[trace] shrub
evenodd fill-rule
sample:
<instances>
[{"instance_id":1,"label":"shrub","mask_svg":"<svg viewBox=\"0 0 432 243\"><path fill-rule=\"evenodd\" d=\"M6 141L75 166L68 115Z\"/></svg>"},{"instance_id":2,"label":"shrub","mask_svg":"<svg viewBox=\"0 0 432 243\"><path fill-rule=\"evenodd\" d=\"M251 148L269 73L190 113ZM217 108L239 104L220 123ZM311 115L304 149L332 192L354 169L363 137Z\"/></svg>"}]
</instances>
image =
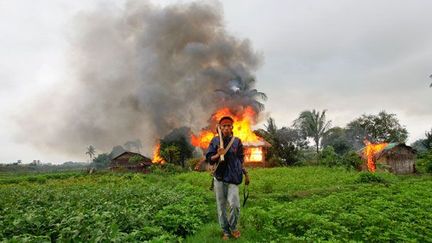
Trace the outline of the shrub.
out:
<instances>
[{"instance_id":1,"label":"shrub","mask_svg":"<svg viewBox=\"0 0 432 243\"><path fill-rule=\"evenodd\" d=\"M341 162L343 166L350 170L353 169L359 169L360 167L363 162L360 156L354 151L350 151L346 153L345 153L341 159Z\"/></svg>"},{"instance_id":2,"label":"shrub","mask_svg":"<svg viewBox=\"0 0 432 243\"><path fill-rule=\"evenodd\" d=\"M319 155L319 164L322 165L330 167L339 166L341 165L341 159L339 155L335 152L332 146L328 146L324 149L323 149Z\"/></svg>"},{"instance_id":3,"label":"shrub","mask_svg":"<svg viewBox=\"0 0 432 243\"><path fill-rule=\"evenodd\" d=\"M267 162L267 166L270 167L276 167L281 166L283 165L283 161L277 158L273 157L271 157Z\"/></svg>"},{"instance_id":4,"label":"shrub","mask_svg":"<svg viewBox=\"0 0 432 243\"><path fill-rule=\"evenodd\" d=\"M312 149L301 150L301 156L300 160L295 164L302 165L317 165L318 163L318 156L314 150Z\"/></svg>"},{"instance_id":5,"label":"shrub","mask_svg":"<svg viewBox=\"0 0 432 243\"><path fill-rule=\"evenodd\" d=\"M182 167L174 164L173 164L166 163L162 165L162 168L165 172L170 173L180 173L185 171Z\"/></svg>"},{"instance_id":6,"label":"shrub","mask_svg":"<svg viewBox=\"0 0 432 243\"><path fill-rule=\"evenodd\" d=\"M106 168L108 167L110 162L111 162L111 158L110 157L107 153L102 153L104 154L100 154L94 159L92 164L98 169ZM130 160L135 157L136 156L134 156L130 158Z\"/></svg>"},{"instance_id":7,"label":"shrub","mask_svg":"<svg viewBox=\"0 0 432 243\"><path fill-rule=\"evenodd\" d=\"M168 163L163 163L165 164L154 164L150 167L150 171L153 173L158 174L170 173L169 174L185 172L185 170L180 166Z\"/></svg>"},{"instance_id":8,"label":"shrub","mask_svg":"<svg viewBox=\"0 0 432 243\"><path fill-rule=\"evenodd\" d=\"M363 172L359 174L359 176L356 181L359 183L385 183L383 184L389 183L384 178L377 174L368 172Z\"/></svg>"},{"instance_id":9,"label":"shrub","mask_svg":"<svg viewBox=\"0 0 432 243\"><path fill-rule=\"evenodd\" d=\"M422 172L432 173L432 150L425 152L420 154L418 157L417 162L416 160L417 169Z\"/></svg>"},{"instance_id":10,"label":"shrub","mask_svg":"<svg viewBox=\"0 0 432 243\"><path fill-rule=\"evenodd\" d=\"M180 149L178 146L174 145L169 145L169 146L162 148L161 149L160 153L163 159L169 163L177 164L181 164L181 160L180 162L181 156Z\"/></svg>"}]
</instances>

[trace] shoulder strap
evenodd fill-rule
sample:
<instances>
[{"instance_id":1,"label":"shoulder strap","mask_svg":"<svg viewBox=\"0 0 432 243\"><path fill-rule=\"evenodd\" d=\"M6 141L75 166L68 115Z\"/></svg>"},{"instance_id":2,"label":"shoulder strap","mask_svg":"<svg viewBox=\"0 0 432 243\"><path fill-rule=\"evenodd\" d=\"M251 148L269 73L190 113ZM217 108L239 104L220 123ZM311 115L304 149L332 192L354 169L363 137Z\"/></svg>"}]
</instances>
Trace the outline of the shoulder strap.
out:
<instances>
[{"instance_id":1,"label":"shoulder strap","mask_svg":"<svg viewBox=\"0 0 432 243\"><path fill-rule=\"evenodd\" d=\"M227 153L230 148L234 142L235 138L234 136L233 136L230 141L229 143L224 150L224 153Z\"/></svg>"},{"instance_id":2,"label":"shoulder strap","mask_svg":"<svg viewBox=\"0 0 432 243\"><path fill-rule=\"evenodd\" d=\"M224 153L226 153L230 148L234 142L235 138L234 136L233 136L230 141L226 148L224 149ZM217 169L220 163L220 160L218 160L218 162L214 165L216 166L213 166L212 174L214 174L214 173Z\"/></svg>"}]
</instances>

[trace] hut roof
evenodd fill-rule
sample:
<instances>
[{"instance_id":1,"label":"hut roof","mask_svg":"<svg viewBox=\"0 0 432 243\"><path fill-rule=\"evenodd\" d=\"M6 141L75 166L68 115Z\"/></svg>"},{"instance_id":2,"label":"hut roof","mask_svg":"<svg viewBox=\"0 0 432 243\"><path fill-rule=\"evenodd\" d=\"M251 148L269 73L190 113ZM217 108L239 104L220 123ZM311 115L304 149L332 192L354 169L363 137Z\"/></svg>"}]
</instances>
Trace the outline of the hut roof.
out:
<instances>
[{"instance_id":1,"label":"hut roof","mask_svg":"<svg viewBox=\"0 0 432 243\"><path fill-rule=\"evenodd\" d=\"M125 152L129 152L121 146L120 145L116 145L118 146L113 147L112 152L111 150L110 156L112 159L116 158L121 155Z\"/></svg>"},{"instance_id":2,"label":"hut roof","mask_svg":"<svg viewBox=\"0 0 432 243\"><path fill-rule=\"evenodd\" d=\"M411 147L406 145L405 143L388 143L388 145L381 151L374 155L376 156L373 156L377 159L391 152L400 148L405 148L409 150L411 152L415 154L417 151ZM364 154L365 147L364 147L356 152L363 158L364 159L365 159Z\"/></svg>"},{"instance_id":3,"label":"hut roof","mask_svg":"<svg viewBox=\"0 0 432 243\"><path fill-rule=\"evenodd\" d=\"M146 157L145 156L138 153L130 152L131 151L126 151L122 153L113 158L112 157L112 161L114 161L118 158L126 154L130 155L130 157L135 156L140 156L142 159L144 164L146 165L150 165L152 164L152 160L150 158Z\"/></svg>"},{"instance_id":4,"label":"hut roof","mask_svg":"<svg viewBox=\"0 0 432 243\"><path fill-rule=\"evenodd\" d=\"M391 153L391 151L394 151L398 149L403 148L407 149L409 151L414 154L416 153L416 150L411 147L406 145L407 144L401 143L389 143L383 150L376 155L377 160L378 159L387 154Z\"/></svg>"},{"instance_id":5,"label":"hut roof","mask_svg":"<svg viewBox=\"0 0 432 243\"><path fill-rule=\"evenodd\" d=\"M265 139L260 138L258 141L252 142L242 142L243 144L243 146L248 147L271 147L271 144L264 140Z\"/></svg>"}]
</instances>

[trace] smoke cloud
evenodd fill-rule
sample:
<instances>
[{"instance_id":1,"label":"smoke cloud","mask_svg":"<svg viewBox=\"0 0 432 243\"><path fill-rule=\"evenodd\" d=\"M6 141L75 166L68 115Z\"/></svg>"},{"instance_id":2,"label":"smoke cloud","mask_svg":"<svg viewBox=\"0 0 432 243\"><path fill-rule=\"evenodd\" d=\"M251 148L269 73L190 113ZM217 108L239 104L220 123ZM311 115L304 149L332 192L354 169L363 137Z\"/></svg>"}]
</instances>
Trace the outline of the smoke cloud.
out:
<instances>
[{"instance_id":1,"label":"smoke cloud","mask_svg":"<svg viewBox=\"0 0 432 243\"><path fill-rule=\"evenodd\" d=\"M261 55L253 50L249 40L236 38L227 32L224 25L222 8L219 2L200 2L159 7L148 2L130 1L121 9L113 9L106 7L78 15L73 24L73 35L71 39L70 60L71 77L54 90L47 91L43 96L35 101L33 106L18 115L22 128L18 138L40 148L70 154L83 153L86 146L92 144L100 151L109 151L113 146L130 140L139 139L143 142L144 153L149 154L155 142L175 128L186 126L196 131L207 126L207 120L218 107L229 106L234 112L249 104L258 112L263 106L256 100L266 96L252 88L255 84L254 73L261 63ZM31 123L27 117L32 117Z\"/></svg>"}]
</instances>

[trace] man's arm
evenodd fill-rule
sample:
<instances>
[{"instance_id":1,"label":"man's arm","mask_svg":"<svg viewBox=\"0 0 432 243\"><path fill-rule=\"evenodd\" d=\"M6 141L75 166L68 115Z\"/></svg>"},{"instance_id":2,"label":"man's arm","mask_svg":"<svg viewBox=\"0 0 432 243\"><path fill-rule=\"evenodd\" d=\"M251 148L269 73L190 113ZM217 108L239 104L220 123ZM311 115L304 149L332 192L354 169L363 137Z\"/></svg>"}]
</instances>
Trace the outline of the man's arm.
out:
<instances>
[{"instance_id":1,"label":"man's arm","mask_svg":"<svg viewBox=\"0 0 432 243\"><path fill-rule=\"evenodd\" d=\"M245 176L245 183L247 186L250 182L250 179L247 171L244 165L244 150L243 145L241 141L240 139L237 152L237 156L239 159L241 163L242 169L242 171Z\"/></svg>"},{"instance_id":2,"label":"man's arm","mask_svg":"<svg viewBox=\"0 0 432 243\"><path fill-rule=\"evenodd\" d=\"M206 158L205 157L201 159L200 159L198 163L195 165L194 169L195 171L199 171L203 163L206 162Z\"/></svg>"},{"instance_id":3,"label":"man's arm","mask_svg":"<svg viewBox=\"0 0 432 243\"><path fill-rule=\"evenodd\" d=\"M218 145L217 145L219 141L217 137L214 137L211 141L208 148L206 155L206 161L212 165L216 163L219 159L220 155L224 154L224 152L223 148L218 148Z\"/></svg>"}]
</instances>

